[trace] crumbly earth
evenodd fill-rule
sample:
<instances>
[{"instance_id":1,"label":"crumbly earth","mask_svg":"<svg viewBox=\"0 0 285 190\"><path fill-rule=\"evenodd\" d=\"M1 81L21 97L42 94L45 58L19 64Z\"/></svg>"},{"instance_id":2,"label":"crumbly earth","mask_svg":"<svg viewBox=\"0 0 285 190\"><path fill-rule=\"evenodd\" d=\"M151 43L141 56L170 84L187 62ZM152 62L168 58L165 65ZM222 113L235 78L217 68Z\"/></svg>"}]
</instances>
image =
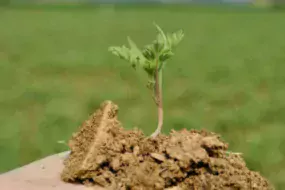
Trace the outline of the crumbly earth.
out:
<instances>
[{"instance_id":1,"label":"crumbly earth","mask_svg":"<svg viewBox=\"0 0 285 190\"><path fill-rule=\"evenodd\" d=\"M228 145L220 139L218 135L211 132L191 130L172 131L169 136L161 135L154 139L145 137L141 131L136 129L128 131L123 128L117 118L118 106L110 101L105 101L101 106L89 119L83 123L78 132L74 134L69 143L71 154L65 162L65 167L61 175L62 180L69 182L80 182L90 185L99 185L111 190L206 190L269 190L274 189L265 178L258 173L248 169L241 155L228 152Z\"/></svg>"}]
</instances>

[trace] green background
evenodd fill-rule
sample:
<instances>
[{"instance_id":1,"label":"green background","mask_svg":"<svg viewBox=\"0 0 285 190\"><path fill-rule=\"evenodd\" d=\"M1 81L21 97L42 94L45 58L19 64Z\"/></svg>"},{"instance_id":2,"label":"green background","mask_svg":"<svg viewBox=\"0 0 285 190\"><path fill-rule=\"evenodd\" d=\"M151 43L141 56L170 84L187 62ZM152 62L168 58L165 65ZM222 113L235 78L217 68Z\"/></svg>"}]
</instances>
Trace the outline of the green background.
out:
<instances>
[{"instance_id":1,"label":"green background","mask_svg":"<svg viewBox=\"0 0 285 190\"><path fill-rule=\"evenodd\" d=\"M224 140L230 143L230 151L242 152L250 169L259 171L273 183L277 189L285 189L285 75L285 26L284 21L285 15L282 11L266 10L250 8L231 8L213 7L209 8L169 6L138 7L124 6L98 6L91 8L40 7L18 8L0 8L0 15L0 172L4 172L50 154L66 150L66 146L56 143L60 140L68 140L72 134L84 120L97 109L100 103L105 100L112 100L120 106L119 118L127 130L138 126L148 135L156 129L156 109L149 92L145 87L146 81L145 73L133 70L128 63L120 60L107 51L108 46L125 44L128 35L141 46L152 41L156 32L152 22L156 22L166 31L185 30L185 39L177 49L176 54L166 67L164 76L165 134L172 128L205 129L221 134Z\"/></svg>"}]
</instances>

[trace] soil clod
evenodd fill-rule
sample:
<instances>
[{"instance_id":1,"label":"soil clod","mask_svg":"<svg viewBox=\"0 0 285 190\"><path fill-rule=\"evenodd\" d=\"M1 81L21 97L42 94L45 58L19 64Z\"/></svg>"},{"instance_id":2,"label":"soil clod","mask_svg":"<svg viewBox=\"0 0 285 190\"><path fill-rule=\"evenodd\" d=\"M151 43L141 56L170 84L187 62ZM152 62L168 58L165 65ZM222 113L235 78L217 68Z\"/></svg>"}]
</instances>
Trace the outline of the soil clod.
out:
<instances>
[{"instance_id":1,"label":"soil clod","mask_svg":"<svg viewBox=\"0 0 285 190\"><path fill-rule=\"evenodd\" d=\"M191 130L171 131L170 135L159 135L155 139L145 137L141 131L136 129L128 131L124 129L117 118L118 106L110 101L105 101L101 106L89 119L83 123L78 132L74 134L69 143L71 151L70 155L65 161L65 167L61 175L63 180L69 182L79 182L97 185L113 190L224 190L269 190L274 189L265 178L258 173L249 170L246 165L241 155L229 152L227 144L221 140L217 134L204 131Z\"/></svg>"}]
</instances>

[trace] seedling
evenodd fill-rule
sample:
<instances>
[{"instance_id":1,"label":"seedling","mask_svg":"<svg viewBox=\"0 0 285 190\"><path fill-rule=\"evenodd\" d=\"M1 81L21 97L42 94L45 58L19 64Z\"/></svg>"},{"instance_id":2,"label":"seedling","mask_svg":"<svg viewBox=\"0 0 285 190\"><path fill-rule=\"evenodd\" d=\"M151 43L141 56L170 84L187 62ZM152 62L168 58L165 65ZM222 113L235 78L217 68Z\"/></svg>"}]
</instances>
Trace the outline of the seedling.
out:
<instances>
[{"instance_id":1,"label":"seedling","mask_svg":"<svg viewBox=\"0 0 285 190\"><path fill-rule=\"evenodd\" d=\"M128 37L129 48L124 45L120 47L116 46L109 47L110 52L124 60L129 62L135 70L138 66L144 69L148 76L147 88L151 90L152 96L158 109L158 125L156 131L150 136L154 138L161 133L162 128L163 124L163 112L162 89L162 85L163 77L162 79L163 70L167 61L174 55L173 50L176 46L180 43L184 36L182 29L174 33L169 33L165 34L159 26L154 23L155 26L158 32L156 39L150 44L145 46L141 51L134 42Z\"/></svg>"}]
</instances>

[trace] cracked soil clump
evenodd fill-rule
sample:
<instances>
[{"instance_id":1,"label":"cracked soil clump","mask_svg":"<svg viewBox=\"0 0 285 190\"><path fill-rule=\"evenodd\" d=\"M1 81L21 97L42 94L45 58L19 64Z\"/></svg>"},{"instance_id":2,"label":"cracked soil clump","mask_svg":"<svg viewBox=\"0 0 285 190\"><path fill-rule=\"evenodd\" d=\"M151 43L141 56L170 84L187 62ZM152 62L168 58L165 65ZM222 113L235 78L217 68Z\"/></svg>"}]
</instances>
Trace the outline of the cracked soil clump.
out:
<instances>
[{"instance_id":1,"label":"cracked soil clump","mask_svg":"<svg viewBox=\"0 0 285 190\"><path fill-rule=\"evenodd\" d=\"M117 120L118 106L110 101L105 101L101 106L88 120L84 122L77 133L75 133L69 143L71 154L65 162L65 167L61 175L63 180L69 182L80 182L91 185L98 185L111 190L164 190L162 189L174 190L269 190L273 189L269 182L258 173L249 170L241 156L237 154L227 152L228 145L220 140L219 136L213 133L202 131L190 130L172 131L169 136L161 135L154 139L148 138L140 131L135 129L128 131L122 128L121 123Z\"/></svg>"}]
</instances>

